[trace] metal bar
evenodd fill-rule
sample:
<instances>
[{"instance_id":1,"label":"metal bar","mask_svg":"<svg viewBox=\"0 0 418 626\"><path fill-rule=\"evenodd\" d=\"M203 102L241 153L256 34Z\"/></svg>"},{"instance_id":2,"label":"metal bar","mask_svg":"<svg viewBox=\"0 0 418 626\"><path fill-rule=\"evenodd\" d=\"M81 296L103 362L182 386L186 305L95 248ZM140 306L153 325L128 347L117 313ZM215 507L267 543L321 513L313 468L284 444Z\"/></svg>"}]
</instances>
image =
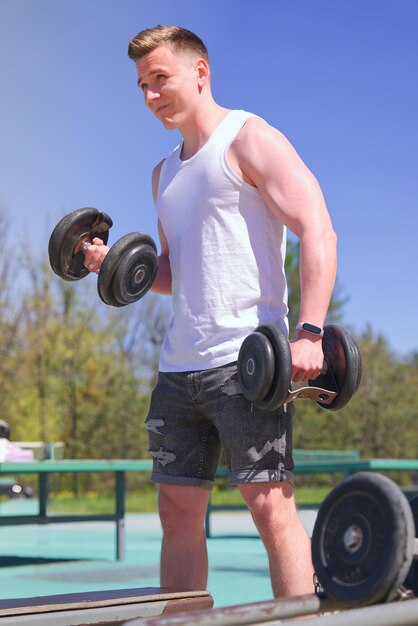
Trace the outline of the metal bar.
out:
<instances>
[{"instance_id":1,"label":"metal bar","mask_svg":"<svg viewBox=\"0 0 418 626\"><path fill-rule=\"evenodd\" d=\"M298 623L306 624L306 619L299 620L294 618L321 613L332 613L330 614L317 616L314 621L315 626L352 626L356 624L360 626L418 626L418 599L376 605L368 607L352 608L322 597L313 595L306 595L292 598L245 605L240 605L205 611L197 611L163 617L143 618L129 622L130 626L252 626L258 624L266 624L266 626L293 626Z\"/></svg>"},{"instance_id":2,"label":"metal bar","mask_svg":"<svg viewBox=\"0 0 418 626\"><path fill-rule=\"evenodd\" d=\"M125 472L121 471L115 471L116 493L116 510L115 514L116 520L116 560L125 560L125 492L126 488L125 481Z\"/></svg>"},{"instance_id":3,"label":"metal bar","mask_svg":"<svg viewBox=\"0 0 418 626\"><path fill-rule=\"evenodd\" d=\"M207 611L196 611L175 615L143 619L133 621L131 626L247 626L259 623L266 623L270 624L272 620L283 619L332 611L336 610L338 603L320 595L310 594L291 598L218 608Z\"/></svg>"},{"instance_id":4,"label":"metal bar","mask_svg":"<svg viewBox=\"0 0 418 626\"><path fill-rule=\"evenodd\" d=\"M354 609L346 610L335 614L317 617L314 622L315 626L351 626L355 625L362 626L418 626L418 599L413 599L399 602L395 602ZM273 621L267 622L268 626L293 626L298 623L303 623L299 620L291 620L287 621ZM305 624L306 620L302 622Z\"/></svg>"}]
</instances>

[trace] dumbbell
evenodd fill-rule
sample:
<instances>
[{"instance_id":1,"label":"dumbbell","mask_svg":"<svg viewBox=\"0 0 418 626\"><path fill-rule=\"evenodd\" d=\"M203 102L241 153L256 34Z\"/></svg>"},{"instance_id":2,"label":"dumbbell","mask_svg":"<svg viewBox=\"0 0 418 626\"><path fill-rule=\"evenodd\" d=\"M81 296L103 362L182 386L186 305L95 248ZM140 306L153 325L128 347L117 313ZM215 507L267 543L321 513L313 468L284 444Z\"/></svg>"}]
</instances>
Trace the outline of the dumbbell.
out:
<instances>
[{"instance_id":1,"label":"dumbbell","mask_svg":"<svg viewBox=\"0 0 418 626\"><path fill-rule=\"evenodd\" d=\"M142 298L151 287L158 269L158 260L156 244L150 236L139 232L133 232L122 237L110 248L101 266L97 281L98 293L104 303L117 307L125 306ZM52 232L48 247L49 258L52 270L65 281L77 281L91 273L84 265L85 252L97 236L107 245L110 227L114 224L109 215L94 208L81 208L62 218Z\"/></svg>"},{"instance_id":2,"label":"dumbbell","mask_svg":"<svg viewBox=\"0 0 418 626\"><path fill-rule=\"evenodd\" d=\"M361 378L362 364L360 351L355 341L343 327L329 324L325 326L322 344L324 356L324 367L318 377L310 381L307 386L291 390L292 363L290 347L287 337L274 326L270 325L260 326L243 341L239 353L237 366L239 383L245 397L261 410L272 411L286 403L301 398L313 399L324 409L337 410L346 405L358 389Z\"/></svg>"},{"instance_id":3,"label":"dumbbell","mask_svg":"<svg viewBox=\"0 0 418 626\"><path fill-rule=\"evenodd\" d=\"M359 606L390 601L413 592L418 596L418 571L417 518L418 502L416 498L409 503L400 488L388 477L370 472L360 472L345 479L330 492L319 509L312 535L312 559L316 575L326 596L338 601Z\"/></svg>"}]
</instances>

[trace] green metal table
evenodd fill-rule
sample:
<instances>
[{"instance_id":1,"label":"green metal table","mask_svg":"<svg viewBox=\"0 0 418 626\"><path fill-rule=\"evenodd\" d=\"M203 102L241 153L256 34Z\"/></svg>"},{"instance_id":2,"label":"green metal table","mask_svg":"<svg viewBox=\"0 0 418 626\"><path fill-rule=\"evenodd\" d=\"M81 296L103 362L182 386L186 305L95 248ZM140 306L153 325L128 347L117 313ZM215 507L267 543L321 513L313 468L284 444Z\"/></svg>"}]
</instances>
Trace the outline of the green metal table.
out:
<instances>
[{"instance_id":1,"label":"green metal table","mask_svg":"<svg viewBox=\"0 0 418 626\"><path fill-rule=\"evenodd\" d=\"M6 475L37 474L39 489L39 506L38 513L34 515L14 515L0 516L0 525L44 524L55 523L105 521L116 522L116 557L119 561L125 558L125 510L126 472L150 472L152 468L152 460L139 460L135 461L125 460L62 460L58 461L52 460L45 461L23 462L6 462L0 463L0 477ZM102 472L113 473L115 477L115 512L110 514L48 515L48 479L50 474L69 473L104 473Z\"/></svg>"}]
</instances>

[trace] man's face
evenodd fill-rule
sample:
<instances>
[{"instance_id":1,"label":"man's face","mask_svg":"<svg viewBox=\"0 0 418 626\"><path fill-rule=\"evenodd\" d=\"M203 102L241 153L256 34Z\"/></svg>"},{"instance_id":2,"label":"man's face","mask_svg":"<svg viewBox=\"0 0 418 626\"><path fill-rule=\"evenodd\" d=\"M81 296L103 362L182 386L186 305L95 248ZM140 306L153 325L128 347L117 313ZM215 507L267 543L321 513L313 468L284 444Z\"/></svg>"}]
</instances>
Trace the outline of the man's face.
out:
<instances>
[{"instance_id":1,"label":"man's face","mask_svg":"<svg viewBox=\"0 0 418 626\"><path fill-rule=\"evenodd\" d=\"M187 119L188 115L192 110L199 94L199 75L198 66L199 60L186 53L174 53L170 47L164 45L157 48L137 61L136 65L138 77L138 84L143 92L145 103L149 108L164 125L168 129L180 128Z\"/></svg>"}]
</instances>

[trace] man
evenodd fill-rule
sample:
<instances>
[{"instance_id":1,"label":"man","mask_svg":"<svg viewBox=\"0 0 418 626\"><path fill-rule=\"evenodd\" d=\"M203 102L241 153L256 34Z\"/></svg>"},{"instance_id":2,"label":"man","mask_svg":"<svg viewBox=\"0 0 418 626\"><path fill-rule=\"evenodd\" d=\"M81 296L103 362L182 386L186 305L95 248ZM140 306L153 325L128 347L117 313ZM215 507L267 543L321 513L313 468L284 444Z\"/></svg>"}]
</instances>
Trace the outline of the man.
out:
<instances>
[{"instance_id":1,"label":"man","mask_svg":"<svg viewBox=\"0 0 418 626\"><path fill-rule=\"evenodd\" d=\"M268 553L273 594L280 597L313 592L313 575L309 539L297 515L293 494L292 425L293 403L271 412L261 412L244 398L237 382L236 361L241 341L260 324L273 324L287 333L286 279L284 275L285 231L287 227L300 238L301 323L308 323L320 332L324 323L336 276L336 239L320 186L283 135L254 114L223 108L212 98L209 61L206 47L196 35L180 27L156 27L140 32L129 44L129 56L135 61L139 83L146 104L167 129L179 129L183 142L154 169L152 180L161 246L160 264L153 291L173 295L173 320L162 345L159 377L146 423L154 463L153 480L159 483L159 509L163 532L161 560L161 586L199 589L206 588L208 565L203 522L222 444L231 474L249 509ZM293 382L316 378L323 365L321 336L299 327L291 343ZM97 272L107 249L99 241L86 252L86 267Z\"/></svg>"}]
</instances>

